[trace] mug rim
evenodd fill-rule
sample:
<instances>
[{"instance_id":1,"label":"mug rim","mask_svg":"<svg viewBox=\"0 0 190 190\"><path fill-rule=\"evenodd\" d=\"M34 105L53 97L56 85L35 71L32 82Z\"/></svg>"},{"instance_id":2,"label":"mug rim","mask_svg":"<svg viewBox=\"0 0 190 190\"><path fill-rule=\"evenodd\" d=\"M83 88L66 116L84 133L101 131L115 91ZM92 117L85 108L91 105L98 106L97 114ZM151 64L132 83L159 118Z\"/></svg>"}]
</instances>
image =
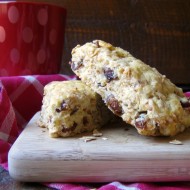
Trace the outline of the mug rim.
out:
<instances>
[{"instance_id":1,"label":"mug rim","mask_svg":"<svg viewBox=\"0 0 190 190\"><path fill-rule=\"evenodd\" d=\"M41 6L45 5L43 6L48 6L64 10L64 11L68 11L67 10L65 7L51 3L45 2L39 2L25 1L16 1L12 0L10 1L6 1L2 0L4 1L0 1L0 6L2 4L6 5L4 4L24 4L22 5L26 4L31 5L38 6L42 5Z\"/></svg>"}]
</instances>

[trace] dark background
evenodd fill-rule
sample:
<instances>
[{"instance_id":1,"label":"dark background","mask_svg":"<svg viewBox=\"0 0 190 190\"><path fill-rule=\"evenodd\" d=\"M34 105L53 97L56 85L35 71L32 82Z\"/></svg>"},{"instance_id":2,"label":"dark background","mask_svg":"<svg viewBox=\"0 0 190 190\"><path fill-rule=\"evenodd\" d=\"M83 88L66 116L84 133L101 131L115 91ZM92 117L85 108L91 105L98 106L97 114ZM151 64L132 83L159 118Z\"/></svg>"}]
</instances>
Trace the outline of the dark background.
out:
<instances>
[{"instance_id":1,"label":"dark background","mask_svg":"<svg viewBox=\"0 0 190 190\"><path fill-rule=\"evenodd\" d=\"M95 39L102 39L116 46L118 46L128 51L135 57L140 59L151 66L157 68L160 73L164 74L176 84L190 86L190 63L190 0L45 0L47 1L41 0L41 2L46 2L55 4L67 8L67 12L68 10L64 47L62 68L61 69L61 73L68 74L73 74L68 65L68 63L71 57L71 50L78 44L82 44Z\"/></svg>"}]
</instances>

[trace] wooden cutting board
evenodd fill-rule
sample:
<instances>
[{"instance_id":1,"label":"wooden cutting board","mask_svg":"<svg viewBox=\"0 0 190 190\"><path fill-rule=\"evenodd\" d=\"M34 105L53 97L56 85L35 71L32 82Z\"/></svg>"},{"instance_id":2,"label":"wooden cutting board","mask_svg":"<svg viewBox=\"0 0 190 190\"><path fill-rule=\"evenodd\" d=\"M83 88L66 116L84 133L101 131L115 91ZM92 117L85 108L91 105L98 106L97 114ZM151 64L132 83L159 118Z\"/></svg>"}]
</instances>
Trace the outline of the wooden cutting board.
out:
<instances>
[{"instance_id":1,"label":"wooden cutting board","mask_svg":"<svg viewBox=\"0 0 190 190\"><path fill-rule=\"evenodd\" d=\"M138 135L135 129L125 125L127 124L117 123L107 126L101 130L103 136L89 142L85 142L78 137L66 138L49 138L47 129L44 129L37 126L36 122L40 116L38 112L32 119L13 145L8 156L9 171L11 176L15 179L20 181L39 182L104 182L117 181L127 182L178 181L190 180L190 129L181 134L173 138L165 137L147 137ZM180 145L169 144L169 142L175 139L179 140L184 144Z\"/></svg>"}]
</instances>

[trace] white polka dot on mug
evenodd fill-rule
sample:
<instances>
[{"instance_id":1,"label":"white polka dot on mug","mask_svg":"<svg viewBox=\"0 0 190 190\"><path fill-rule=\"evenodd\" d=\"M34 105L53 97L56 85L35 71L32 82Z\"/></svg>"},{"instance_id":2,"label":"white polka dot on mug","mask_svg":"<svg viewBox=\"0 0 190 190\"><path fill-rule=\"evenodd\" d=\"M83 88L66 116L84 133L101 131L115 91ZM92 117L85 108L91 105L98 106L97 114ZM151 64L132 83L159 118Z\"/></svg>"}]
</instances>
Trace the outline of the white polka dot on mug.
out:
<instances>
[{"instance_id":1,"label":"white polka dot on mug","mask_svg":"<svg viewBox=\"0 0 190 190\"><path fill-rule=\"evenodd\" d=\"M39 64L41 64L45 62L46 57L46 53L44 49L40 49L37 54L37 60Z\"/></svg>"},{"instance_id":2,"label":"white polka dot on mug","mask_svg":"<svg viewBox=\"0 0 190 190\"><path fill-rule=\"evenodd\" d=\"M40 24L44 26L47 24L48 20L48 13L46 9L44 8L43 8L39 10L37 18L38 18L39 25Z\"/></svg>"},{"instance_id":3,"label":"white polka dot on mug","mask_svg":"<svg viewBox=\"0 0 190 190\"><path fill-rule=\"evenodd\" d=\"M10 6L8 10L8 15L9 21L13 24L17 23L19 19L19 11L17 7L15 6Z\"/></svg>"},{"instance_id":4,"label":"white polka dot on mug","mask_svg":"<svg viewBox=\"0 0 190 190\"><path fill-rule=\"evenodd\" d=\"M4 42L6 38L6 34L5 30L3 26L0 26L0 43L3 43Z\"/></svg>"},{"instance_id":5,"label":"white polka dot on mug","mask_svg":"<svg viewBox=\"0 0 190 190\"><path fill-rule=\"evenodd\" d=\"M0 76L8 76L9 74L7 70L5 69L0 69Z\"/></svg>"},{"instance_id":6,"label":"white polka dot on mug","mask_svg":"<svg viewBox=\"0 0 190 190\"><path fill-rule=\"evenodd\" d=\"M20 57L20 53L18 49L17 48L13 48L10 52L10 59L13 64L17 64L19 61Z\"/></svg>"}]
</instances>

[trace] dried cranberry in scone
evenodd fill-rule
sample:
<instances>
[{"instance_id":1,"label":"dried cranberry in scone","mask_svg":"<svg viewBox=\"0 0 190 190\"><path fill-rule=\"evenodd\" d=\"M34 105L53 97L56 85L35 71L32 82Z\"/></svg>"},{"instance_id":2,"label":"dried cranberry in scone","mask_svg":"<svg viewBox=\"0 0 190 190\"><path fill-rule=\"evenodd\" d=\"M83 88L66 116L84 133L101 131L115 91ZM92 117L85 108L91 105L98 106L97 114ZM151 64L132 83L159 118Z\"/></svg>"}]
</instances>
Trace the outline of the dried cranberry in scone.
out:
<instances>
[{"instance_id":1,"label":"dried cranberry in scone","mask_svg":"<svg viewBox=\"0 0 190 190\"><path fill-rule=\"evenodd\" d=\"M190 97L188 98L184 97L186 98L182 98L180 101L181 104L183 108L190 108Z\"/></svg>"},{"instance_id":2,"label":"dried cranberry in scone","mask_svg":"<svg viewBox=\"0 0 190 190\"><path fill-rule=\"evenodd\" d=\"M121 115L122 113L122 108L119 103L117 99L115 99L114 95L109 95L106 100L106 102L107 104L116 115Z\"/></svg>"},{"instance_id":3,"label":"dried cranberry in scone","mask_svg":"<svg viewBox=\"0 0 190 190\"><path fill-rule=\"evenodd\" d=\"M106 67L105 69L104 67L104 75L105 75L108 82L110 82L112 80L117 79L117 77L115 73L114 74L114 70L111 69Z\"/></svg>"},{"instance_id":4,"label":"dried cranberry in scone","mask_svg":"<svg viewBox=\"0 0 190 190\"><path fill-rule=\"evenodd\" d=\"M135 119L135 127L142 129L146 128L147 118L147 111L141 111L143 112L139 112L139 114Z\"/></svg>"}]
</instances>

